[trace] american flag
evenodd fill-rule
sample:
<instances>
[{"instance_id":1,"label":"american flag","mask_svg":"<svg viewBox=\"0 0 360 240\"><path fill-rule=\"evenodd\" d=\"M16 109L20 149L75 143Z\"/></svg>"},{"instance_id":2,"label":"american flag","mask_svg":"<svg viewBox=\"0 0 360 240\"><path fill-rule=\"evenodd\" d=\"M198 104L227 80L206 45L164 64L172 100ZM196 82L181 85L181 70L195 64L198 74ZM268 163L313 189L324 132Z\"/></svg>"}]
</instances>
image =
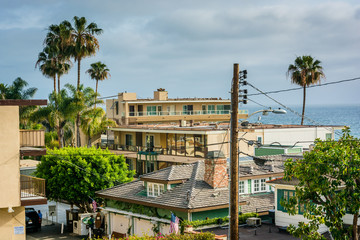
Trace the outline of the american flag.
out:
<instances>
[{"instance_id":1,"label":"american flag","mask_svg":"<svg viewBox=\"0 0 360 240\"><path fill-rule=\"evenodd\" d=\"M97 208L97 204L95 200L93 200L92 203L94 214L96 212Z\"/></svg>"},{"instance_id":2,"label":"american flag","mask_svg":"<svg viewBox=\"0 0 360 240\"><path fill-rule=\"evenodd\" d=\"M171 218L170 229L170 233L174 233L177 234L179 230L179 218L172 213L171 214Z\"/></svg>"}]
</instances>

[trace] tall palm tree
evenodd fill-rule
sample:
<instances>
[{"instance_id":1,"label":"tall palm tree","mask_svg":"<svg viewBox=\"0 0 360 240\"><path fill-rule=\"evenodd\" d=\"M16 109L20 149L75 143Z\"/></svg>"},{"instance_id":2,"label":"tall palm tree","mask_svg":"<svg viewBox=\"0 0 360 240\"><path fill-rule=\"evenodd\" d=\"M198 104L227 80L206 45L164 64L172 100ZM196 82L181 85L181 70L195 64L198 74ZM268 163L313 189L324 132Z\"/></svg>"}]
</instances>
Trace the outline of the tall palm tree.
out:
<instances>
[{"instance_id":1,"label":"tall palm tree","mask_svg":"<svg viewBox=\"0 0 360 240\"><path fill-rule=\"evenodd\" d=\"M36 61L35 68L38 67L39 67L40 70L45 77L52 78L53 80L54 88L54 92L56 92L56 83L57 65L56 61L53 57L52 49L49 47L45 47L42 52L39 53L37 63Z\"/></svg>"},{"instance_id":2,"label":"tall palm tree","mask_svg":"<svg viewBox=\"0 0 360 240\"><path fill-rule=\"evenodd\" d=\"M91 79L96 80L96 89L95 93L96 93L95 97L95 101L96 101L98 90L98 81L102 81L106 79L109 79L107 78L112 76L111 75L109 72L110 71L107 67L106 64L100 62L100 61L92 64L91 63L91 68L86 71L87 74L88 72L91 78ZM95 104L95 109L96 107L96 102Z\"/></svg>"},{"instance_id":3,"label":"tall palm tree","mask_svg":"<svg viewBox=\"0 0 360 240\"><path fill-rule=\"evenodd\" d=\"M71 28L71 33L72 43L71 54L74 58L78 65L78 69L77 90L80 86L80 72L81 60L86 57L94 55L99 48L99 43L95 35L100 35L103 31L102 29L98 28L97 24L93 22L87 25L87 21L85 17L78 18L76 15L73 19L74 23L74 27Z\"/></svg>"},{"instance_id":4,"label":"tall palm tree","mask_svg":"<svg viewBox=\"0 0 360 240\"><path fill-rule=\"evenodd\" d=\"M104 110L101 108L92 108L94 109L89 109L83 112L81 116L81 128L86 136L88 137L88 147L91 147L91 141L93 137L102 132L108 127L111 126L116 126L115 122L114 121L107 118L106 119L106 114Z\"/></svg>"},{"instance_id":5,"label":"tall palm tree","mask_svg":"<svg viewBox=\"0 0 360 240\"><path fill-rule=\"evenodd\" d=\"M303 125L305 112L306 90L307 87L321 82L321 79L325 78L325 75L323 71L323 67L320 64L322 63L318 60L317 60L310 56L300 56L295 59L294 64L289 65L287 73L287 77L291 77L291 82L303 87L303 103L302 114L301 125Z\"/></svg>"},{"instance_id":6,"label":"tall palm tree","mask_svg":"<svg viewBox=\"0 0 360 240\"><path fill-rule=\"evenodd\" d=\"M53 24L49 26L47 35L46 36L44 42L45 45L52 50L52 57L56 65L56 73L58 80L58 93L60 93L60 78L63 74L67 73L71 67L70 55L71 43L71 32L72 30L71 23L67 21L64 21L58 25Z\"/></svg>"}]
</instances>

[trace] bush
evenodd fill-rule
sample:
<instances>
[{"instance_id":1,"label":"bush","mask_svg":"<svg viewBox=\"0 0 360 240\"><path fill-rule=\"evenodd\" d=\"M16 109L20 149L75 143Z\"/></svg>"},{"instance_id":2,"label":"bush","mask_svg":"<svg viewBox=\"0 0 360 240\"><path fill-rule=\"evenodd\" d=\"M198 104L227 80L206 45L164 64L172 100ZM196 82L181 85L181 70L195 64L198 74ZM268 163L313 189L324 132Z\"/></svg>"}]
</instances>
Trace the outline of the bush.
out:
<instances>
[{"instance_id":1,"label":"bush","mask_svg":"<svg viewBox=\"0 0 360 240\"><path fill-rule=\"evenodd\" d=\"M186 220L182 222L182 226L192 226L195 228L202 226L204 226L216 224L223 224L229 222L229 218L228 217L224 217L222 218L216 218L204 220L186 221L188 220ZM258 217L258 214L256 213L245 213L240 215L239 216L239 224L245 224L247 219L251 217Z\"/></svg>"}]
</instances>

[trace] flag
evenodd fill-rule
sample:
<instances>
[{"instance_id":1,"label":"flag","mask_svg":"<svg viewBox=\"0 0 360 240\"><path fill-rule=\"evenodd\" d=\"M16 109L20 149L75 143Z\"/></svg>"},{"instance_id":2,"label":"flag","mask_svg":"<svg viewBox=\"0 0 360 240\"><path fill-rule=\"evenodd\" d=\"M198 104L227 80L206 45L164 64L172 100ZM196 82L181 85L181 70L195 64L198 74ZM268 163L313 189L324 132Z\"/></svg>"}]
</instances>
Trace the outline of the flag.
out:
<instances>
[{"instance_id":1,"label":"flag","mask_svg":"<svg viewBox=\"0 0 360 240\"><path fill-rule=\"evenodd\" d=\"M97 208L97 204L95 200L92 200L92 204L94 213L96 212Z\"/></svg>"},{"instance_id":2,"label":"flag","mask_svg":"<svg viewBox=\"0 0 360 240\"><path fill-rule=\"evenodd\" d=\"M171 218L170 229L170 233L174 233L177 234L179 230L179 218L172 213L171 214Z\"/></svg>"}]
</instances>

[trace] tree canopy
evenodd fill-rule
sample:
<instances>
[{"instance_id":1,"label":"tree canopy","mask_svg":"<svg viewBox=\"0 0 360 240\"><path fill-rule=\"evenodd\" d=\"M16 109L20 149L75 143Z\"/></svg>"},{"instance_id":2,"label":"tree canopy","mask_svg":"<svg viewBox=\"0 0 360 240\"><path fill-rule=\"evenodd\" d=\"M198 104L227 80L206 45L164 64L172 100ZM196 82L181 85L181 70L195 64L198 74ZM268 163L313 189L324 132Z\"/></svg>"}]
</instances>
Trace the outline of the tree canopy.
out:
<instances>
[{"instance_id":1,"label":"tree canopy","mask_svg":"<svg viewBox=\"0 0 360 240\"><path fill-rule=\"evenodd\" d=\"M89 197L95 198L95 192L99 190L109 188L115 185L131 181L135 172L129 170L124 157L121 155L114 155L108 150L104 150L93 148L77 148L68 147L60 149L47 150L47 155L43 156L40 163L37 168L35 176L46 179L46 194L49 199L57 201L64 200L79 207L82 211L86 212L90 210Z\"/></svg>"},{"instance_id":2,"label":"tree canopy","mask_svg":"<svg viewBox=\"0 0 360 240\"><path fill-rule=\"evenodd\" d=\"M295 191L295 196L290 198L288 203L284 202L282 203L287 209L290 214L296 214L299 205L303 206L304 212L303 216L310 221L307 223L300 222L298 227L291 226L290 230L295 236L307 239L321 239L320 235L317 231L321 223L325 224L329 229L335 239L358 239L358 220L360 208L360 144L359 139L355 138L350 135L350 131L347 127L343 132L343 136L337 141L325 141L317 140L313 151L304 154L304 159L295 161L289 159L285 165L285 179L297 178L299 182ZM345 214L349 214L353 221L353 226L349 228L345 226L343 218Z\"/></svg>"}]
</instances>

